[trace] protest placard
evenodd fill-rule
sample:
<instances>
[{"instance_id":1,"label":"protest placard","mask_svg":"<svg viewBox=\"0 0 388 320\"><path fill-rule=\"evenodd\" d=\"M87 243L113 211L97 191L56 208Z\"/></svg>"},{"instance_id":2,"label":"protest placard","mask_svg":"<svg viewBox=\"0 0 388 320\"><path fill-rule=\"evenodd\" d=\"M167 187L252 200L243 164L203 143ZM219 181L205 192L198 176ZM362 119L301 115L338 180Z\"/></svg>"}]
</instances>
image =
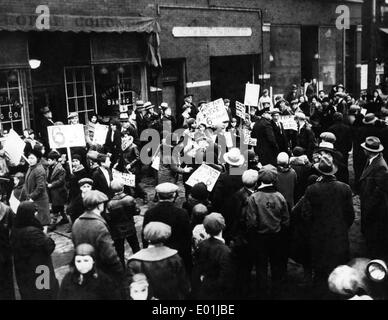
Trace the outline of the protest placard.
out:
<instances>
[{"instance_id":1,"label":"protest placard","mask_svg":"<svg viewBox=\"0 0 388 320\"><path fill-rule=\"evenodd\" d=\"M86 146L84 128L83 124L78 124L74 125L61 125L51 126L47 127L49 139L50 148L55 149L60 148L79 147Z\"/></svg>"},{"instance_id":2,"label":"protest placard","mask_svg":"<svg viewBox=\"0 0 388 320\"><path fill-rule=\"evenodd\" d=\"M257 139L255 138L251 138L251 130L247 129L244 129L243 132L243 138L244 136L243 142L244 144L252 146L256 146L257 144Z\"/></svg>"},{"instance_id":3,"label":"protest placard","mask_svg":"<svg viewBox=\"0 0 388 320\"><path fill-rule=\"evenodd\" d=\"M5 139L3 143L4 143L4 151L9 160L12 165L18 165L20 162L21 158L23 155L25 147L25 143L16 132L12 129L11 129Z\"/></svg>"},{"instance_id":4,"label":"protest placard","mask_svg":"<svg viewBox=\"0 0 388 320\"><path fill-rule=\"evenodd\" d=\"M226 143L226 145L228 148L232 148L234 144L233 145L232 135L231 137L231 132L225 132L224 135Z\"/></svg>"},{"instance_id":5,"label":"protest placard","mask_svg":"<svg viewBox=\"0 0 388 320\"><path fill-rule=\"evenodd\" d=\"M284 130L292 130L297 131L298 129L297 123L295 120L293 115L288 115L284 116L280 116L280 118L279 120L283 125Z\"/></svg>"},{"instance_id":6,"label":"protest placard","mask_svg":"<svg viewBox=\"0 0 388 320\"><path fill-rule=\"evenodd\" d=\"M205 123L209 126L213 126L224 122L228 122L229 121L229 117L226 110L223 100L221 98L214 101L208 103L204 105L203 106L201 110L197 115L197 123Z\"/></svg>"},{"instance_id":7,"label":"protest placard","mask_svg":"<svg viewBox=\"0 0 388 320\"><path fill-rule=\"evenodd\" d=\"M112 172L113 179L116 179L120 181L125 185L131 187L135 187L135 175L131 173L124 173L119 171L115 169L113 169Z\"/></svg>"},{"instance_id":8,"label":"protest placard","mask_svg":"<svg viewBox=\"0 0 388 320\"><path fill-rule=\"evenodd\" d=\"M93 138L93 144L104 145L106 140L106 138L109 128L107 125L96 124Z\"/></svg>"},{"instance_id":9,"label":"protest placard","mask_svg":"<svg viewBox=\"0 0 388 320\"><path fill-rule=\"evenodd\" d=\"M205 164L202 164L189 178L186 182L187 185L191 186L191 187L200 182L202 182L207 186L207 190L210 192L212 191L220 175L220 171L217 170Z\"/></svg>"},{"instance_id":10,"label":"protest placard","mask_svg":"<svg viewBox=\"0 0 388 320\"><path fill-rule=\"evenodd\" d=\"M246 110L245 105L237 101L235 102L236 110L236 116L241 117L239 118L245 119Z\"/></svg>"},{"instance_id":11,"label":"protest placard","mask_svg":"<svg viewBox=\"0 0 388 320\"><path fill-rule=\"evenodd\" d=\"M258 107L258 103L260 90L260 85L247 83L246 86L245 90L244 105L249 106L253 106Z\"/></svg>"}]
</instances>

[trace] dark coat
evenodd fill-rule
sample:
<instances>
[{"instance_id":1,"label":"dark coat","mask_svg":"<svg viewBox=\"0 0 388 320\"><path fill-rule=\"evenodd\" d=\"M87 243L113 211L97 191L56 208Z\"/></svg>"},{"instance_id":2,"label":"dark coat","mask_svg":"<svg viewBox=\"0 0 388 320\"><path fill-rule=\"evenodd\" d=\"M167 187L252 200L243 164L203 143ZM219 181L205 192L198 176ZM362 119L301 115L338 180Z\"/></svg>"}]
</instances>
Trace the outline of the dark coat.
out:
<instances>
[{"instance_id":1,"label":"dark coat","mask_svg":"<svg viewBox=\"0 0 388 320\"><path fill-rule=\"evenodd\" d=\"M110 128L108 131L105 142L104 147L106 153L111 153L112 155L112 163L115 163L118 158L121 148L121 133L119 128L114 132L112 141L112 131Z\"/></svg>"},{"instance_id":2,"label":"dark coat","mask_svg":"<svg viewBox=\"0 0 388 320\"><path fill-rule=\"evenodd\" d=\"M359 191L359 181L364 167L366 162L366 156L364 150L361 146L361 143L365 142L365 139L370 136L374 136L379 137L382 128L381 128L376 124L372 124L366 125L361 122L360 126L355 124L352 128L353 136L353 165L354 169L355 181L357 191Z\"/></svg>"},{"instance_id":3,"label":"dark coat","mask_svg":"<svg viewBox=\"0 0 388 320\"><path fill-rule=\"evenodd\" d=\"M71 271L68 272L63 279L61 285L58 299L61 300L120 300L121 298L120 293L115 284L110 277L103 272L97 269L96 273L90 272L84 276L84 280L82 284L78 284L78 276L77 272ZM95 278L94 274L97 274L97 278Z\"/></svg>"},{"instance_id":4,"label":"dark coat","mask_svg":"<svg viewBox=\"0 0 388 320\"><path fill-rule=\"evenodd\" d=\"M330 127L330 128L326 131L331 132L335 135L337 139L335 143L334 144L335 149L336 149L341 152L344 157L344 161L348 159L348 154L352 148L352 132L351 127L346 124L342 122L337 122L331 126Z\"/></svg>"},{"instance_id":5,"label":"dark coat","mask_svg":"<svg viewBox=\"0 0 388 320\"><path fill-rule=\"evenodd\" d=\"M12 251L10 243L10 231L12 228L12 223L14 218L14 214L10 207L1 202L0 203L0 300L15 300L13 278L13 274Z\"/></svg>"},{"instance_id":6,"label":"dark coat","mask_svg":"<svg viewBox=\"0 0 388 320\"><path fill-rule=\"evenodd\" d=\"M134 198L122 192L121 193L114 195L107 205L107 211L104 216L110 228L111 235L113 240L118 239L122 239L136 234L136 230L134 221L133 216L138 214L136 203Z\"/></svg>"},{"instance_id":7,"label":"dark coat","mask_svg":"<svg viewBox=\"0 0 388 320\"><path fill-rule=\"evenodd\" d=\"M136 274L141 273L145 274L155 297L156 298L162 300L184 300L187 296L189 292L189 285L182 260L176 250L163 246L159 247L153 247L141 250L131 257L130 258L127 264L128 273L131 277Z\"/></svg>"},{"instance_id":8,"label":"dark coat","mask_svg":"<svg viewBox=\"0 0 388 320\"><path fill-rule=\"evenodd\" d=\"M317 183L309 186L306 191L305 198L308 203L311 222L311 234L312 258L313 268L318 271L328 274L337 266L348 262L349 258L349 244L348 231L354 220L354 211L352 197L352 191L348 185L338 181L334 176L323 176L318 179Z\"/></svg>"},{"instance_id":9,"label":"dark coat","mask_svg":"<svg viewBox=\"0 0 388 320\"><path fill-rule=\"evenodd\" d=\"M280 121L279 123L280 127L273 121L271 121L275 137L279 150L279 152L288 152L288 139L286 134L282 123Z\"/></svg>"},{"instance_id":10,"label":"dark coat","mask_svg":"<svg viewBox=\"0 0 388 320\"><path fill-rule=\"evenodd\" d=\"M94 182L94 189L102 192L108 196L108 198L112 198L113 194L107 182L104 174L99 167L94 172L92 178ZM113 180L113 176L111 170L107 169L109 174L110 180L111 181Z\"/></svg>"},{"instance_id":11,"label":"dark coat","mask_svg":"<svg viewBox=\"0 0 388 320\"><path fill-rule=\"evenodd\" d=\"M232 291L234 282L233 279L234 275L230 249L220 240L212 237L206 240L205 240L200 243L196 252L195 253L193 274L194 276L194 282L193 286L195 289L194 295L197 300L222 300L232 298Z\"/></svg>"},{"instance_id":12,"label":"dark coat","mask_svg":"<svg viewBox=\"0 0 388 320\"><path fill-rule=\"evenodd\" d=\"M294 158L290 163L291 169L292 167L295 171L297 176L297 182L295 186L294 194L294 198L295 202L298 202L302 196L303 196L308 185L308 178L311 174L312 170L312 167L310 163L306 163L298 158Z\"/></svg>"},{"instance_id":13,"label":"dark coat","mask_svg":"<svg viewBox=\"0 0 388 320\"><path fill-rule=\"evenodd\" d=\"M56 278L51 258L51 255L55 248L55 243L51 238L44 234L40 228L33 226L28 226L21 228L13 228L11 236L11 243L13 252L16 277L21 296L23 300L37 300L56 299L58 288L58 282ZM37 277L41 274L42 276L42 270L37 273L40 266L44 266L48 267L49 277L50 275L49 283L50 289L38 289L36 285Z\"/></svg>"},{"instance_id":14,"label":"dark coat","mask_svg":"<svg viewBox=\"0 0 388 320\"><path fill-rule=\"evenodd\" d=\"M48 190L51 202L53 206L62 206L66 204L67 200L67 190L65 186L66 172L60 163L56 163L50 178L49 173L49 168L47 171L47 183L53 185Z\"/></svg>"},{"instance_id":15,"label":"dark coat","mask_svg":"<svg viewBox=\"0 0 388 320\"><path fill-rule=\"evenodd\" d=\"M81 194L78 195L72 199L67 207L66 211L69 216L70 214L71 219L73 222L81 216L85 211L85 209L83 203L83 199L81 195Z\"/></svg>"},{"instance_id":16,"label":"dark coat","mask_svg":"<svg viewBox=\"0 0 388 320\"><path fill-rule=\"evenodd\" d=\"M385 209L384 203L380 198L380 202L377 197L378 197L378 182L384 175L388 170L387 164L383 157L381 153L378 157L373 160L371 164L366 167L363 171L360 178L360 193L361 215L361 230L367 238L371 235L372 237L376 227L376 223L380 223L376 219L376 217L383 213L379 212Z\"/></svg>"},{"instance_id":17,"label":"dark coat","mask_svg":"<svg viewBox=\"0 0 388 320\"><path fill-rule=\"evenodd\" d=\"M229 235L230 229L235 222L237 217L237 212L234 212L232 205L233 205L233 195L239 190L243 187L242 179L242 175L230 175L226 172L221 174L219 178L214 187L213 194L213 208L215 212L219 212L224 216L227 229L225 231L225 238L229 241Z\"/></svg>"},{"instance_id":18,"label":"dark coat","mask_svg":"<svg viewBox=\"0 0 388 320\"><path fill-rule=\"evenodd\" d=\"M69 182L69 202L70 202L74 199L81 194L81 192L78 184L79 180L80 180L89 176L86 171L86 170L82 164L76 171L74 169L72 175L70 175Z\"/></svg>"},{"instance_id":19,"label":"dark coat","mask_svg":"<svg viewBox=\"0 0 388 320\"><path fill-rule=\"evenodd\" d=\"M171 227L171 237L166 241L165 245L173 249L178 250L179 255L183 260L186 267L190 269L192 261L191 252L191 230L189 218L187 211L177 207L171 202L159 202L156 206L145 212L143 223L143 229L149 222L156 221L165 223ZM144 238L142 240L145 249L148 245Z\"/></svg>"},{"instance_id":20,"label":"dark coat","mask_svg":"<svg viewBox=\"0 0 388 320\"><path fill-rule=\"evenodd\" d=\"M38 207L38 214L37 218L43 226L50 224L50 220L49 199L46 188L46 172L42 165L39 163L34 166L29 168L26 174L25 181L22 191L21 197L21 201L32 199Z\"/></svg>"},{"instance_id":21,"label":"dark coat","mask_svg":"<svg viewBox=\"0 0 388 320\"><path fill-rule=\"evenodd\" d=\"M109 231L106 221L100 216L92 212L87 211L79 217L74 223L72 229L72 239L75 247L80 244L85 243L91 244L96 249L96 263L102 271L118 280L122 278L123 274L122 265L114 247L112 238Z\"/></svg>"},{"instance_id":22,"label":"dark coat","mask_svg":"<svg viewBox=\"0 0 388 320\"><path fill-rule=\"evenodd\" d=\"M296 146L300 146L306 150L306 154L311 160L315 144L315 137L314 133L308 124L306 123L300 130L300 131L296 136Z\"/></svg>"},{"instance_id":23,"label":"dark coat","mask_svg":"<svg viewBox=\"0 0 388 320\"><path fill-rule=\"evenodd\" d=\"M261 118L255 123L251 133L251 137L257 139L257 145L255 148L256 153L259 157L259 161L264 165L269 164L276 165L276 159L279 152L279 147L276 140L273 128L271 124L271 121L264 118Z\"/></svg>"},{"instance_id":24,"label":"dark coat","mask_svg":"<svg viewBox=\"0 0 388 320\"><path fill-rule=\"evenodd\" d=\"M130 171L134 174L138 174L140 169L141 164L140 157L140 153L138 148L133 142L130 146L123 151L120 151L119 160L118 158L119 164L117 169L122 172L127 172L126 166L130 164Z\"/></svg>"}]
</instances>

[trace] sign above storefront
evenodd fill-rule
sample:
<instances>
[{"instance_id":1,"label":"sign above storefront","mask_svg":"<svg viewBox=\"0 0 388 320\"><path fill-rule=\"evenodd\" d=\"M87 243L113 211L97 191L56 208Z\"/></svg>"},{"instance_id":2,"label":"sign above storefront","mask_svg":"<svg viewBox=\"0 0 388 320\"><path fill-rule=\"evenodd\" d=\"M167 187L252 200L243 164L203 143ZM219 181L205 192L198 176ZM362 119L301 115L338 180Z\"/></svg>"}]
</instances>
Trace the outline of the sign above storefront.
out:
<instances>
[{"instance_id":1,"label":"sign above storefront","mask_svg":"<svg viewBox=\"0 0 388 320\"><path fill-rule=\"evenodd\" d=\"M250 37L252 34L252 29L249 27L173 27L172 32L174 37Z\"/></svg>"},{"instance_id":2,"label":"sign above storefront","mask_svg":"<svg viewBox=\"0 0 388 320\"><path fill-rule=\"evenodd\" d=\"M113 16L89 16L67 15L62 15L50 14L49 19L49 28L43 30L51 31L74 32L148 32L159 32L160 28L154 17L135 17ZM0 13L0 30L15 31L41 31L36 26L36 21L39 15L34 13L32 14L24 14Z\"/></svg>"}]
</instances>

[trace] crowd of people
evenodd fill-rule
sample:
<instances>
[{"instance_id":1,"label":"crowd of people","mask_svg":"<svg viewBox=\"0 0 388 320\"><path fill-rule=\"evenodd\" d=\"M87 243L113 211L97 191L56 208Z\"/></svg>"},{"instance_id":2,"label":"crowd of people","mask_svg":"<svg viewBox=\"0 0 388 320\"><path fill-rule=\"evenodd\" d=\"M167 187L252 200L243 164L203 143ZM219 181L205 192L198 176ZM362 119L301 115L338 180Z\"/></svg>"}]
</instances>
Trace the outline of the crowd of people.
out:
<instances>
[{"instance_id":1,"label":"crowd of people","mask_svg":"<svg viewBox=\"0 0 388 320\"><path fill-rule=\"evenodd\" d=\"M186 95L178 117L174 117L167 103L155 106L150 102L137 101L129 111L107 120L91 113L85 127L86 147L71 147L71 163L67 158L66 149L50 149L47 127L64 123L54 121L49 107L41 108L42 118L36 131L24 129L25 155L18 165L10 164L4 151L0 150L0 299L15 299L13 271L22 299L131 299L135 300L208 299L280 299L288 281L288 260L292 259L303 266L305 284L320 299L338 297L329 292L328 277L336 267L347 264L350 259L349 230L355 219L353 196L359 194L361 206L361 231L366 243L366 257L388 259L388 168L386 163L388 148L388 105L375 90L371 96L363 92L359 99L347 93L342 85L335 85L330 92L307 90L304 96L294 84L290 92L273 101L265 89L256 107L250 107L244 120L238 116L229 99L223 99L228 121L213 125L201 120L200 114L207 101L200 101L196 107L192 95ZM75 248L69 271L60 283L56 279L51 256L56 246L49 233L66 223ZM202 181L190 186L185 182L203 163L220 172L213 189ZM140 134L147 129L157 130L162 140L156 151L147 148L147 143ZM109 128L104 145L94 144L95 124L108 122ZM135 186L131 187L118 178L113 179L112 170L136 175ZM46 265L49 276L49 286L37 286L38 268ZM134 217L141 214L138 204L140 200L149 207L145 212L139 236ZM148 175L155 179L155 193L148 195L141 180ZM142 150L152 159L161 157L158 166L143 163L141 156ZM284 128L281 116L289 116L296 121L296 128ZM70 112L67 124L79 124L79 114ZM179 186L184 183L184 204L178 206ZM130 245L132 256L125 260L125 240ZM252 143L243 137L248 133L257 143ZM255 269L255 286L250 284ZM355 175L349 175L349 162Z\"/></svg>"}]
</instances>

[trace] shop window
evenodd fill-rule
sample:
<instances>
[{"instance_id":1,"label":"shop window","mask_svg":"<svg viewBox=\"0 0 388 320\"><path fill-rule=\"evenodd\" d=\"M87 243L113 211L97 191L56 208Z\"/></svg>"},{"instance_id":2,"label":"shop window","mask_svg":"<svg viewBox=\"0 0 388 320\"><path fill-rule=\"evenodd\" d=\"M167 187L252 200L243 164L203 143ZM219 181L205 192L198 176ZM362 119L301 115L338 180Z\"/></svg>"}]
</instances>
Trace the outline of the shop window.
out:
<instances>
[{"instance_id":1,"label":"shop window","mask_svg":"<svg viewBox=\"0 0 388 320\"><path fill-rule=\"evenodd\" d=\"M72 112L78 112L80 121L86 123L89 114L96 111L94 92L94 88L93 73L91 67L65 67L64 73L66 93L67 113L68 114Z\"/></svg>"},{"instance_id":2,"label":"shop window","mask_svg":"<svg viewBox=\"0 0 388 320\"><path fill-rule=\"evenodd\" d=\"M7 133L11 129L13 129L21 135L23 128L23 91L21 77L21 71L17 70L2 70L0 73L0 129L2 133Z\"/></svg>"},{"instance_id":3,"label":"shop window","mask_svg":"<svg viewBox=\"0 0 388 320\"><path fill-rule=\"evenodd\" d=\"M119 112L125 112L135 104L136 100L140 99L144 96L143 91L146 86L145 79L145 68L143 64L139 63L131 63L127 64L116 64L98 65L94 66L94 73L96 88L97 106L98 114L102 116L119 116Z\"/></svg>"},{"instance_id":4,"label":"shop window","mask_svg":"<svg viewBox=\"0 0 388 320\"><path fill-rule=\"evenodd\" d=\"M343 62L343 55L342 40L343 35L342 31L338 30L334 27L320 27L319 32L319 58L320 80L323 84L323 90L328 92L333 85L343 82L343 72L342 68Z\"/></svg>"}]
</instances>

